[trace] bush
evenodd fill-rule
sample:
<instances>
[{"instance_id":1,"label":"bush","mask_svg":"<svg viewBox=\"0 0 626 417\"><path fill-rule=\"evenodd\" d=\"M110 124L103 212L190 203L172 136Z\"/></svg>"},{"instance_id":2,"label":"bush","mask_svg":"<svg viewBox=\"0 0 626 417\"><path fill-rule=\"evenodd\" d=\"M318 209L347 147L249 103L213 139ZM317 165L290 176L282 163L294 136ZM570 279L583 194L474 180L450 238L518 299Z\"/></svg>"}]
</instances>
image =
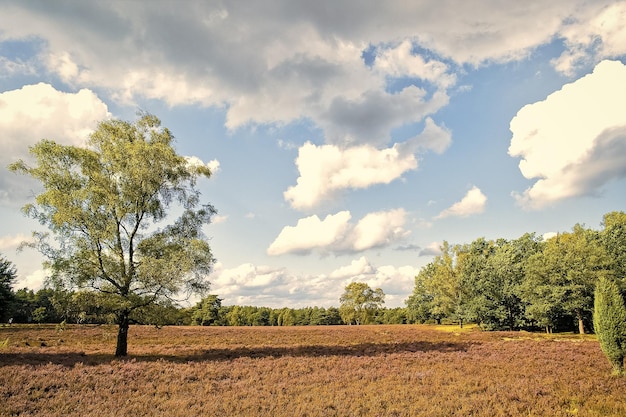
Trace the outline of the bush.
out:
<instances>
[{"instance_id":1,"label":"bush","mask_svg":"<svg viewBox=\"0 0 626 417\"><path fill-rule=\"evenodd\" d=\"M597 285L595 292L594 319L594 327L598 337L602 350L607 357L613 368L613 373L619 375L624 374L624 358L626 355L626 306L622 295L617 284L612 280L602 276Z\"/></svg>"}]
</instances>

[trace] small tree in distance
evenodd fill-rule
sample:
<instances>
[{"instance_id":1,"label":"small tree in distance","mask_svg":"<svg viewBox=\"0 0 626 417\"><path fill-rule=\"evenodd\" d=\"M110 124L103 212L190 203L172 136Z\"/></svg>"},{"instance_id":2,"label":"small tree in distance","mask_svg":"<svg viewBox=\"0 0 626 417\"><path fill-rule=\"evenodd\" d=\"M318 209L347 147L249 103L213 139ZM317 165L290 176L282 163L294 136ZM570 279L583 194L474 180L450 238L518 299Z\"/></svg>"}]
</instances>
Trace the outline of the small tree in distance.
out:
<instances>
[{"instance_id":1,"label":"small tree in distance","mask_svg":"<svg viewBox=\"0 0 626 417\"><path fill-rule=\"evenodd\" d=\"M216 211L211 205L201 205L195 185L198 177L212 174L207 166L190 164L187 158L177 154L172 146L174 138L169 129L161 128L159 119L152 115L144 114L134 123L117 120L104 120L90 136L87 147L61 145L44 139L29 149L37 163L32 167L20 160L9 167L12 171L26 174L40 181L44 191L36 197L36 203L25 205L24 212L49 228L56 241L50 242L48 234L34 232L35 242L32 246L40 250L48 259L47 266L52 272L52 280L60 286L74 286L98 291L106 296L119 326L115 356L126 356L129 324L133 313L152 304L173 299L181 292L203 294L208 288L207 277L214 260L202 230ZM175 206L181 213L178 219L169 222L168 213Z\"/></svg>"},{"instance_id":2,"label":"small tree in distance","mask_svg":"<svg viewBox=\"0 0 626 417\"><path fill-rule=\"evenodd\" d=\"M613 368L613 373L617 375L623 375L624 371L624 359L626 355L626 306L622 295L615 281L606 277L601 277L596 287L595 294L594 317L594 328L603 351L607 357Z\"/></svg>"},{"instance_id":3,"label":"small tree in distance","mask_svg":"<svg viewBox=\"0 0 626 417\"><path fill-rule=\"evenodd\" d=\"M342 320L347 324L369 324L376 310L382 307L385 295L380 287L374 290L367 284L360 282L353 282L346 286L343 294L340 298L341 305L339 310Z\"/></svg>"}]
</instances>

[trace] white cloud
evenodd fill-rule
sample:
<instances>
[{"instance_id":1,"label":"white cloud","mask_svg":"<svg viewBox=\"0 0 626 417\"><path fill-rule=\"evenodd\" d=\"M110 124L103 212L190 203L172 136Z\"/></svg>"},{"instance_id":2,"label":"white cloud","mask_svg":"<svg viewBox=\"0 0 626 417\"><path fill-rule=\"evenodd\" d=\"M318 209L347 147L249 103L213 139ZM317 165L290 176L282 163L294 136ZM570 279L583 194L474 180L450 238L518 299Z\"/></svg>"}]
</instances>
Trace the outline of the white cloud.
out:
<instances>
[{"instance_id":1,"label":"white cloud","mask_svg":"<svg viewBox=\"0 0 626 417\"><path fill-rule=\"evenodd\" d=\"M6 91L0 94L0 134L3 150L0 156L0 195L4 195L3 203L16 199L21 200L31 188L26 179L8 172L5 166L20 159L28 160L28 148L44 138L53 140L63 145L83 145L99 121L110 117L107 107L92 91L84 89L74 93L60 92L48 84L40 83L36 85L28 85L16 90Z\"/></svg>"},{"instance_id":2,"label":"white cloud","mask_svg":"<svg viewBox=\"0 0 626 417\"><path fill-rule=\"evenodd\" d=\"M427 119L422 133L403 143L397 143L392 147L380 150L368 145L355 146L344 149L334 145L317 146L307 141L300 149L296 162L300 175L295 186L291 186L284 193L284 197L293 208L303 210L310 209L333 197L339 192L346 189L362 189L377 184L387 184L401 177L403 173L416 169L418 164L415 154L418 150L433 150L440 153L450 144L450 132L444 127L437 126L431 119Z\"/></svg>"},{"instance_id":3,"label":"white cloud","mask_svg":"<svg viewBox=\"0 0 626 417\"><path fill-rule=\"evenodd\" d=\"M328 276L332 279L343 279L356 277L366 275L370 275L375 273L375 269L367 259L365 256L363 256L357 260L353 260L350 265L343 266L331 272Z\"/></svg>"},{"instance_id":4,"label":"white cloud","mask_svg":"<svg viewBox=\"0 0 626 417\"><path fill-rule=\"evenodd\" d=\"M358 252L373 248L387 246L403 239L410 233L404 229L406 214L403 208L394 210L371 213L365 216L355 224L350 223L351 215L349 211L342 211L321 220L315 215L300 219L296 226L288 226L284 227L277 238L272 242L267 251L268 255L279 255L289 253L306 254L316 250L322 253L333 252L337 253L350 252Z\"/></svg>"},{"instance_id":5,"label":"white cloud","mask_svg":"<svg viewBox=\"0 0 626 417\"><path fill-rule=\"evenodd\" d=\"M225 215L216 215L212 218L211 223L214 224L218 224L227 222L229 216Z\"/></svg>"},{"instance_id":6,"label":"white cloud","mask_svg":"<svg viewBox=\"0 0 626 417\"><path fill-rule=\"evenodd\" d=\"M441 243L439 242L431 242L428 246L420 251L419 256L437 256L441 254L442 253L441 248Z\"/></svg>"},{"instance_id":7,"label":"white cloud","mask_svg":"<svg viewBox=\"0 0 626 417\"><path fill-rule=\"evenodd\" d=\"M14 290L15 289L27 288L34 291L37 291L43 288L46 280L49 276L50 272L46 270L37 270L23 278L19 277L19 275L14 286Z\"/></svg>"},{"instance_id":8,"label":"white cloud","mask_svg":"<svg viewBox=\"0 0 626 417\"><path fill-rule=\"evenodd\" d=\"M197 104L222 107L227 111L226 126L232 130L249 124L286 123L307 118L323 129L328 142L344 146L367 143L380 147L387 144L392 128L422 120L448 103L446 90L456 83L455 72L464 64L479 65L492 61L503 62L526 58L537 46L552 41L573 15L584 14L592 17L603 11L582 1L558 0L545 4L537 2L500 3L493 1L462 4L452 0L444 0L436 3L398 2L363 5L356 1L345 1L325 7L302 7L285 0L242 5L235 2L195 2L187 8L166 2L148 10L140 3L123 1L75 5L19 2L0 4L0 13L12 19L3 21L0 40L39 40L39 60L66 83L78 87L85 86L111 92L112 97L127 104L143 98L164 100L168 105ZM408 78L414 84L392 94L388 88L389 81ZM363 52L372 45L376 48L372 66L364 63ZM619 39L610 44L607 36L603 48L612 51L619 49ZM163 21L178 29L173 32L163 31ZM610 35L620 35L619 24L614 24ZM596 30L606 30L606 24Z\"/></svg>"},{"instance_id":9,"label":"white cloud","mask_svg":"<svg viewBox=\"0 0 626 417\"><path fill-rule=\"evenodd\" d=\"M410 233L404 229L406 213L403 208L393 210L370 213L365 216L357 223L352 231L351 248L355 251L360 251L382 246L386 246L394 242L400 241Z\"/></svg>"},{"instance_id":10,"label":"white cloud","mask_svg":"<svg viewBox=\"0 0 626 417\"><path fill-rule=\"evenodd\" d=\"M618 1L608 5L600 3L581 10L576 15L571 17L560 31L560 36L564 38L567 48L558 59L553 60L554 67L559 71L567 75L572 75L579 66L599 61L606 58L612 58L620 56L626 53L626 2Z\"/></svg>"},{"instance_id":11,"label":"white cloud","mask_svg":"<svg viewBox=\"0 0 626 417\"><path fill-rule=\"evenodd\" d=\"M404 300L412 293L414 278L419 272L419 268L411 266L395 266L389 265L377 267L371 264L364 256L328 273L315 276L294 272L287 269L246 263L229 269L218 261L210 278L213 293L224 299L224 304L266 306L272 308L318 306L323 307L338 306L340 297L346 285L353 281L365 282L373 288L382 288L386 295L386 305L390 307L404 306Z\"/></svg>"},{"instance_id":12,"label":"white cloud","mask_svg":"<svg viewBox=\"0 0 626 417\"><path fill-rule=\"evenodd\" d=\"M298 220L297 226L285 226L282 230L279 235L269 247L267 251L268 255L278 255L288 253L308 253L317 248L325 248L330 247L345 239L345 233L348 231L351 215L349 211L342 211L332 215L327 215L324 220L320 220L318 216L314 215Z\"/></svg>"},{"instance_id":13,"label":"white cloud","mask_svg":"<svg viewBox=\"0 0 626 417\"><path fill-rule=\"evenodd\" d=\"M187 166L192 167L199 167L204 166L210 169L211 173L214 174L218 172L220 168L220 164L218 160L214 159L206 163L199 158L195 156L185 156L187 162Z\"/></svg>"},{"instance_id":14,"label":"white cloud","mask_svg":"<svg viewBox=\"0 0 626 417\"><path fill-rule=\"evenodd\" d=\"M374 64L374 68L382 72L387 76L398 77L413 77L428 81L443 88L447 88L455 84L457 75L449 73L448 65L442 62L433 59L429 60L425 60L422 56L413 52L414 43L407 39L394 48L382 49L377 53Z\"/></svg>"},{"instance_id":15,"label":"white cloud","mask_svg":"<svg viewBox=\"0 0 626 417\"><path fill-rule=\"evenodd\" d=\"M442 219L448 217L466 217L474 214L478 214L483 212L486 206L487 198L478 187L475 186L468 191L461 201L455 203L447 209L443 210L440 214L436 216L436 219Z\"/></svg>"},{"instance_id":16,"label":"white cloud","mask_svg":"<svg viewBox=\"0 0 626 417\"><path fill-rule=\"evenodd\" d=\"M558 235L558 233L554 232L547 232L543 234L542 237L544 241L548 240Z\"/></svg>"},{"instance_id":17,"label":"white cloud","mask_svg":"<svg viewBox=\"0 0 626 417\"><path fill-rule=\"evenodd\" d=\"M626 106L626 66L617 61L603 61L595 67L593 72L565 86L542 101L528 105L521 109L511 121L510 126L513 135L509 149L509 155L522 157L519 166L522 175L528 179L539 178L533 185L522 193L513 193L519 204L527 208L538 209L567 198L598 193L609 180L626 177L626 117L623 110Z\"/></svg>"},{"instance_id":18,"label":"white cloud","mask_svg":"<svg viewBox=\"0 0 626 417\"><path fill-rule=\"evenodd\" d=\"M0 253L11 249L16 249L24 242L28 242L32 240L31 237L24 234L18 234L16 235L8 236L4 236L0 237Z\"/></svg>"}]
</instances>

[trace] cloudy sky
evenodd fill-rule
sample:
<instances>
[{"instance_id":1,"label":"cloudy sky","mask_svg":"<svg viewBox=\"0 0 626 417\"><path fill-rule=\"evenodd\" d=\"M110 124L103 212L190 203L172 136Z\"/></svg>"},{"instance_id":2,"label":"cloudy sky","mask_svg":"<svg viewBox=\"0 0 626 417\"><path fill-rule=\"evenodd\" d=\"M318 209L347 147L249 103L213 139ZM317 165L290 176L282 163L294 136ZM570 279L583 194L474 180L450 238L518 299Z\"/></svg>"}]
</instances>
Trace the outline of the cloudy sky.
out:
<instances>
[{"instance_id":1,"label":"cloudy sky","mask_svg":"<svg viewBox=\"0 0 626 417\"><path fill-rule=\"evenodd\" d=\"M45 276L38 253L28 250L16 254L16 246L40 226L18 211L37 191L37 185L6 170L8 163L28 156L28 147L43 138L80 146L99 120L110 118L135 120L138 109L156 114L175 135L177 151L212 165L214 176L198 184L204 196L220 213L205 230L218 261L209 280L225 304L269 306L337 306L344 287L353 280L383 288L388 306L402 306L413 288L413 277L436 253L440 242L465 243L479 237L515 239L526 232L546 233L570 230L576 222L599 229L603 213L626 209L626 1L393 1L333 0L191 1L3 1L0 11L0 252L18 267L19 285L37 289Z\"/></svg>"}]
</instances>

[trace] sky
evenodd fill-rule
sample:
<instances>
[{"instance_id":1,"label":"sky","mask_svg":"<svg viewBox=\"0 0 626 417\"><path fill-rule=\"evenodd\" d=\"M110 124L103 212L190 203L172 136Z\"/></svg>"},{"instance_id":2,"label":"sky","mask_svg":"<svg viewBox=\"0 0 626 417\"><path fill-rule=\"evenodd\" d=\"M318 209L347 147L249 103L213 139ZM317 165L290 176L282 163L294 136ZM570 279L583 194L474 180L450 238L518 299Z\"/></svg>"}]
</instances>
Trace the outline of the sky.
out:
<instances>
[{"instance_id":1,"label":"sky","mask_svg":"<svg viewBox=\"0 0 626 417\"><path fill-rule=\"evenodd\" d=\"M100 120L112 118L134 121L139 110L155 114L176 137L175 150L211 166L214 175L197 183L204 201L213 204L219 213L204 230L217 260L209 281L224 305L251 305L273 307L336 306L346 285L356 280L384 290L387 307L404 306L420 268L434 259L443 240L460 245L481 237L515 239L530 231L542 235L570 231L576 223L600 230L603 214L626 208L626 1L393 1L362 0L158 1L1 1L0 7L0 253L15 264L19 275L15 287L41 288L45 277L40 254L30 249L15 251L41 225L23 215L19 208L33 200L39 185L6 169L7 165L19 159L29 160L28 147L44 138L80 147Z\"/></svg>"}]
</instances>

